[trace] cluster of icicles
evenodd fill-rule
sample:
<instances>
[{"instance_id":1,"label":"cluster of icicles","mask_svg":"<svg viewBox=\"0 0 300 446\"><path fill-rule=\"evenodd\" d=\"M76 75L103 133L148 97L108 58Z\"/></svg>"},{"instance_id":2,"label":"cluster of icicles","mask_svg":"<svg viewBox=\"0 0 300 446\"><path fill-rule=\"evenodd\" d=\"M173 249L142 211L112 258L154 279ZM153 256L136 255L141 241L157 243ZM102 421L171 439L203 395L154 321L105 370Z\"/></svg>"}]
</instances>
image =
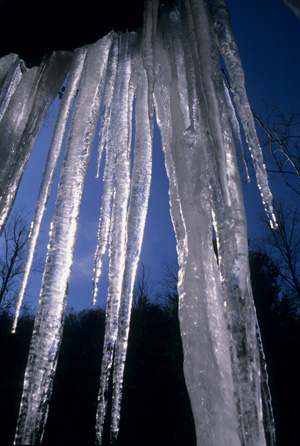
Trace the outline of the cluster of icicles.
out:
<instances>
[{"instance_id":1,"label":"cluster of icicles","mask_svg":"<svg viewBox=\"0 0 300 446\"><path fill-rule=\"evenodd\" d=\"M37 239L64 139L66 141L37 313L31 342L15 439L15 444L39 444L43 437L61 340L82 194L100 111L101 119L98 167L105 153L105 164L93 283L93 299L95 303L103 255L109 245L109 280L106 315L106 325L96 423L96 443L101 445L107 404L108 384L113 377L111 436L113 442L119 433L123 376L128 338L133 287L142 243L150 189L152 164L151 160L154 108L161 135L169 184L171 215L176 235L179 266L179 314L184 354L184 373L193 411L198 445L262 446L273 442L272 414L261 355L257 343L257 328L249 278L246 222L236 156L235 141L244 167L240 129L241 122L251 152L258 183L266 210L274 224L270 194L264 164L244 86L244 76L232 31L225 0L194 0L176 1L172 9L154 0L145 3L144 24L142 31L126 33L112 32L94 44L69 52L59 51L44 59L39 67L28 68L15 54L0 59L0 83L2 90L0 116L1 151L0 204L2 229L12 208L22 176L47 110L63 84L65 88L59 108L30 234L24 275L13 327L15 331ZM221 54L231 86L231 93L222 76L219 59ZM134 161L131 167L131 139L133 118L135 122ZM217 258L213 246L213 230L217 239Z\"/></svg>"}]
</instances>

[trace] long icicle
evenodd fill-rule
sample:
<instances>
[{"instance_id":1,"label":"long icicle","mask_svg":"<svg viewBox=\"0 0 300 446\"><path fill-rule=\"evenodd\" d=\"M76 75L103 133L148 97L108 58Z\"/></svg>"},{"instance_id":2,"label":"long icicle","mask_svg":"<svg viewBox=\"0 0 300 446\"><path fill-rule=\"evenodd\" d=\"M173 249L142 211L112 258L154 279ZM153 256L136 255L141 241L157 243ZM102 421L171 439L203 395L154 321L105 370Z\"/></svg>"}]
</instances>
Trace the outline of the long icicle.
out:
<instances>
[{"instance_id":1,"label":"long icicle","mask_svg":"<svg viewBox=\"0 0 300 446\"><path fill-rule=\"evenodd\" d=\"M246 180L249 184L250 178L246 162L241 135L239 122L235 111L227 85L223 82L224 91L227 107L228 116L232 126L234 133L240 159Z\"/></svg>"},{"instance_id":2,"label":"long icicle","mask_svg":"<svg viewBox=\"0 0 300 446\"><path fill-rule=\"evenodd\" d=\"M72 118L59 184L56 203L41 290L39 305L34 327L25 375L23 392L15 440L15 444L35 444L41 442L47 417L54 375L56 368L63 327L68 289L82 195L96 128L105 78L105 72L111 41L111 34L89 47L85 63L82 82Z\"/></svg>"},{"instance_id":3,"label":"long icicle","mask_svg":"<svg viewBox=\"0 0 300 446\"><path fill-rule=\"evenodd\" d=\"M106 155L103 182L103 188L101 200L100 218L99 218L96 249L94 259L93 281L92 302L95 306L98 292L98 284L101 273L102 265L102 260L107 248L111 219L113 199L114 179L115 175L114 170L115 157L113 147L108 138L108 134L110 126L111 112L112 102L118 66L118 57L120 36L116 35L112 44L110 56L108 63L108 69L106 85L103 103L103 110L101 118L100 137L98 152L97 167L97 176L100 165L104 144L106 144Z\"/></svg>"},{"instance_id":4,"label":"long icicle","mask_svg":"<svg viewBox=\"0 0 300 446\"><path fill-rule=\"evenodd\" d=\"M216 6L211 0L209 1L214 28L218 42L219 50L222 56L229 74L231 85L238 114L243 126L246 138L250 151L256 173L257 184L260 191L265 210L269 218L270 224L274 229L277 225L276 220L273 210L272 203L272 194L269 187L266 169L263 158L262 150L256 132L254 120L248 100L245 85L245 77L236 42L232 31L230 18L228 8L225 0L219 0Z\"/></svg>"},{"instance_id":5,"label":"long icicle","mask_svg":"<svg viewBox=\"0 0 300 446\"><path fill-rule=\"evenodd\" d=\"M208 146L212 143L204 123L200 122L198 136L190 147L184 136L183 117L180 111L180 94L187 95L187 91L178 91L179 86L175 70L168 70L167 64L168 54L161 53L157 62L162 64L155 69L159 80L156 82L155 97L156 111L164 145L166 165L170 186L171 213L176 234L179 265L179 314L184 352L184 372L194 415L197 439L197 444L210 446L213 444L240 445L237 433L237 416L235 408L230 356L224 316L220 280L212 242L212 221L210 205L211 197L210 180L212 165L215 161ZM202 103L203 112L205 116L205 103ZM166 35L166 25L163 29ZM168 41L165 48L169 48ZM163 50L158 48L160 54Z\"/></svg>"},{"instance_id":6,"label":"long icicle","mask_svg":"<svg viewBox=\"0 0 300 446\"><path fill-rule=\"evenodd\" d=\"M222 130L226 160L226 174L230 196L230 206L223 206L222 200L218 193L218 178L214 179L212 183L213 195L213 208L214 226L217 238L218 252L218 262L220 271L224 305L224 312L227 324L227 329L230 346L235 397L238 416L238 432L242 444L254 446L258 444L265 445L265 439L262 416L260 367L259 351L256 336L256 318L249 277L248 247L246 218L243 202L241 183L237 165L236 152L229 122L230 116L226 102L227 88L222 81L219 65L219 55L216 50L213 54L216 70L215 84L221 119L220 123Z\"/></svg>"},{"instance_id":7,"label":"long icicle","mask_svg":"<svg viewBox=\"0 0 300 446\"><path fill-rule=\"evenodd\" d=\"M23 75L19 84L9 104L5 114L0 123L0 135L2 133L0 153L0 164L3 170L1 179L4 184L4 192L1 191L2 186L0 183L0 210L1 214L0 223L0 235L14 203L20 183L35 142L47 112L51 104L55 98L64 80L72 62L73 54L69 52L59 51L52 53L49 59L45 58L38 70L29 71ZM26 75L35 74L34 79L29 79L29 89L27 84L23 85L23 80L27 79ZM26 88L22 95L24 103L20 105L19 88Z\"/></svg>"},{"instance_id":8,"label":"long icicle","mask_svg":"<svg viewBox=\"0 0 300 446\"><path fill-rule=\"evenodd\" d=\"M136 130L135 135L134 160L132 178L130 202L128 217L127 242L125 265L123 283L122 295L119 313L119 320L118 333L114 363L113 390L112 418L111 425L111 437L114 442L117 439L120 425L120 414L124 372L128 341L132 301L134 284L142 243L147 212L149 199L151 179L152 163L152 132L153 124L149 115L148 104L149 106L148 95L153 95L152 91L148 92L148 86L146 74L142 67L141 80L137 89L135 111L135 126Z\"/></svg>"},{"instance_id":9,"label":"long icicle","mask_svg":"<svg viewBox=\"0 0 300 446\"><path fill-rule=\"evenodd\" d=\"M125 253L127 225L127 211L130 188L130 156L131 136L130 132L132 116L132 105L129 100L129 84L131 72L132 53L137 37L135 33L127 33L123 38L120 51L118 71L111 115L110 135L109 140L113 147L115 163L114 196L110 242L109 281L106 310L105 334L101 367L100 385L96 418L96 444L102 444L103 427L107 408L107 394L113 360L115 346L118 330L118 320L125 260Z\"/></svg>"},{"instance_id":10,"label":"long icicle","mask_svg":"<svg viewBox=\"0 0 300 446\"><path fill-rule=\"evenodd\" d=\"M52 139L38 196L34 215L29 235L23 274L16 307L14 319L12 327L12 334L16 329L23 299L34 256L36 244L40 229L43 217L45 213L48 200L61 151L65 134L73 103L78 88L86 53L85 47L74 52L74 58L63 97L58 112Z\"/></svg>"},{"instance_id":11,"label":"long icicle","mask_svg":"<svg viewBox=\"0 0 300 446\"><path fill-rule=\"evenodd\" d=\"M119 36L116 35L112 45L108 63L107 76L104 96L103 101L103 109L101 119L101 125L99 133L99 141L97 161L96 176L99 177L99 170L103 151L105 143L107 138L107 134L109 127L111 112L111 108L116 77L117 71L118 60L119 42Z\"/></svg>"},{"instance_id":12,"label":"long icicle","mask_svg":"<svg viewBox=\"0 0 300 446\"><path fill-rule=\"evenodd\" d=\"M19 58L16 54L12 54L12 53L0 59L0 92L1 90L0 99L0 120L1 120L6 110L10 100L18 85L22 77L22 75L26 70L25 64Z\"/></svg>"}]
</instances>

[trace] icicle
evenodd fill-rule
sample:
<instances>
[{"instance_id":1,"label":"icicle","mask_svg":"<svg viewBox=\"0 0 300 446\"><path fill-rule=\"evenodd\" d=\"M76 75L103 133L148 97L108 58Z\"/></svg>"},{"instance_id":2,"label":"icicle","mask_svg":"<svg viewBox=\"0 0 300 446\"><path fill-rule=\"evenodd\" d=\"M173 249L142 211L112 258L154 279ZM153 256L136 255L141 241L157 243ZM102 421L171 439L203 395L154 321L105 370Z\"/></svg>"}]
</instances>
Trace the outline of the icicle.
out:
<instances>
[{"instance_id":1,"label":"icicle","mask_svg":"<svg viewBox=\"0 0 300 446\"><path fill-rule=\"evenodd\" d=\"M99 170L103 151L105 143L107 138L107 134L109 126L111 113L111 107L113 96L114 89L117 70L118 57L119 43L119 39L117 35L116 35L113 42L108 63L107 76L104 98L103 99L103 109L101 119L101 125L99 135L99 146L98 151L96 176L99 177Z\"/></svg>"},{"instance_id":2,"label":"icicle","mask_svg":"<svg viewBox=\"0 0 300 446\"><path fill-rule=\"evenodd\" d=\"M220 126L220 120L218 104L215 93L214 78L214 74L211 56L212 50L212 44L210 35L209 26L206 10L203 0L188 0L186 4L190 3L191 10L189 14L191 23L193 21L194 25L195 39L197 43L197 49L201 71L201 76L203 88L203 92L207 108L207 120L212 140L215 147L218 170L222 187L223 198L226 204L230 203L226 177L224 170L225 160L225 156L223 146L222 132Z\"/></svg>"},{"instance_id":3,"label":"icicle","mask_svg":"<svg viewBox=\"0 0 300 446\"><path fill-rule=\"evenodd\" d=\"M0 236L16 197L17 191L28 160L42 124L49 107L53 101L69 69L72 58L72 54L68 52L54 52L47 61L46 57L39 68L33 68L24 74L13 96L10 101L5 114L0 122L1 147L0 148L0 163L2 170L2 174L0 182L0 210L1 214L0 225Z\"/></svg>"},{"instance_id":4,"label":"icicle","mask_svg":"<svg viewBox=\"0 0 300 446\"><path fill-rule=\"evenodd\" d=\"M206 161L206 134L200 135L196 147L191 151L184 137L183 117L180 111L180 100L176 75L167 64L168 58L172 56L161 48L158 40L156 61L157 60L155 88L155 106L164 146L167 171L170 183L171 212L177 240L178 257L180 266L179 281L179 313L185 358L184 369L195 420L198 443L202 445L223 444L240 445L237 433L237 419L233 396L234 392L231 374L231 369L218 270L212 243L210 204L211 196L208 179L210 175ZM164 35L166 30L164 25Z\"/></svg>"},{"instance_id":5,"label":"icicle","mask_svg":"<svg viewBox=\"0 0 300 446\"><path fill-rule=\"evenodd\" d=\"M144 2L144 20L142 34L142 40L141 49L143 64L147 74L148 84L148 91L153 93L154 85L154 74L153 53L154 39L156 31L158 6L159 2L158 0L148 0ZM153 96L149 94L148 99L148 105L150 116L153 121Z\"/></svg>"},{"instance_id":6,"label":"icicle","mask_svg":"<svg viewBox=\"0 0 300 446\"><path fill-rule=\"evenodd\" d=\"M111 426L111 438L116 441L119 432L120 414L120 410L122 395L124 370L127 350L134 283L141 249L149 199L152 164L152 132L153 124L149 115L148 104L148 95L154 94L148 91L146 74L142 68L140 83L137 90L135 110L135 137L134 160L132 178L130 202L128 217L127 244L125 265L121 304L119 314L119 323L114 364L113 391L112 419Z\"/></svg>"},{"instance_id":7,"label":"icicle","mask_svg":"<svg viewBox=\"0 0 300 446\"><path fill-rule=\"evenodd\" d=\"M95 260L95 264L93 272L93 280L92 303L94 305L96 304L98 291L98 284L101 273L102 265L102 260L107 248L108 241L111 222L111 218L113 202L114 182L115 172L114 155L113 150L106 144L106 157L103 181L103 189L101 201L101 206L97 237L97 244L94 258Z\"/></svg>"},{"instance_id":8,"label":"icicle","mask_svg":"<svg viewBox=\"0 0 300 446\"><path fill-rule=\"evenodd\" d=\"M2 213L5 209L5 202L10 177L10 173L15 159L18 153L17 151L19 143L26 125L27 120L31 109L34 96L34 85L38 69L39 68L35 67L25 73L20 82L13 97L9 103L5 114L0 123L0 133L1 137L0 142L0 163L1 167L0 188L0 210L1 214L0 221L0 234L1 234L7 218L5 214L2 218Z\"/></svg>"},{"instance_id":9,"label":"icicle","mask_svg":"<svg viewBox=\"0 0 300 446\"><path fill-rule=\"evenodd\" d=\"M35 212L30 230L26 257L22 279L21 286L18 297L12 329L13 334L15 332L22 303L34 255L36 243L43 217L45 212L53 181L61 151L64 138L73 103L79 84L86 52L86 47L85 48L75 51L73 64L72 65L65 90L57 116L56 122L43 176L42 182L37 200Z\"/></svg>"},{"instance_id":10,"label":"icicle","mask_svg":"<svg viewBox=\"0 0 300 446\"><path fill-rule=\"evenodd\" d=\"M230 19L228 9L225 0L219 0L216 6L213 1L209 1L212 12L212 17L217 38L220 52L223 58L230 77L231 86L234 96L236 107L244 129L246 138L252 157L256 173L257 182L267 214L270 220L270 224L274 229L277 225L272 205L272 195L269 188L266 170L264 163L263 156L256 132L254 120L248 100L245 87L245 80L244 73L234 37L232 32Z\"/></svg>"},{"instance_id":11,"label":"icicle","mask_svg":"<svg viewBox=\"0 0 300 446\"><path fill-rule=\"evenodd\" d=\"M232 363L232 370L239 424L238 432L242 444L254 446L258 444L262 445L266 444L264 435L259 371L260 363L256 334L256 324L255 309L251 291L248 257L248 247L246 219L242 196L242 188L238 170L235 148L231 131L228 120L227 108L222 89L222 82L220 78L218 93L218 100L222 117L222 126L226 155L226 170L231 201L231 207L224 207L220 198L215 192L213 201L214 225L217 238L218 250L218 261L220 269L223 292L224 305L229 339ZM212 186L214 191L219 190L214 183Z\"/></svg>"},{"instance_id":12,"label":"icicle","mask_svg":"<svg viewBox=\"0 0 300 446\"><path fill-rule=\"evenodd\" d=\"M184 372L195 421L197 443L202 446L248 446L265 445L260 386L259 358L256 340L255 312L250 287L245 215L229 117L236 136L237 145L241 144L238 120L227 89L222 85L216 41L226 63L236 106L254 161L258 183L267 211L273 219L271 195L250 109L244 87L244 76L230 26L225 0L177 0L178 9L161 4L157 17L159 0L148 0L145 4L144 25L141 35L112 33L87 49L77 50L74 55L59 51L43 61L40 67L27 70L14 54L0 60L1 114L0 127L0 193L1 229L9 213L33 145L48 108L71 66L66 90L62 99L36 208L20 296L24 292L41 220L43 216L72 105L81 77L81 86L75 104L64 154L39 303L29 354L15 440L15 444L41 444L44 431L62 334L81 200L105 83L97 169L97 175L104 147L106 152L103 189L93 281L93 300L95 304L102 259L109 243L109 279L104 342L96 419L96 444L101 445L106 414L109 381L114 367L111 431L112 441L117 439L120 421L120 409L134 279L141 248L150 188L153 117L153 100L161 134L168 178L172 219L176 235L179 266L179 314L184 356ZM136 100L134 164L130 181L132 113L135 92ZM218 261L213 247L213 226L217 235ZM272 431L272 421L269 415L269 426Z\"/></svg>"},{"instance_id":13,"label":"icicle","mask_svg":"<svg viewBox=\"0 0 300 446\"><path fill-rule=\"evenodd\" d=\"M100 386L96 419L96 443L101 444L107 404L107 392L118 329L118 317L122 288L126 249L127 211L130 188L130 160L132 105L129 101L129 84L131 72L131 58L134 45L136 41L136 33L129 33L122 39L120 52L118 69L111 113L109 143L110 149L114 155L115 169L112 216L110 240L109 283L106 311L105 334L101 367Z\"/></svg>"},{"instance_id":14,"label":"icicle","mask_svg":"<svg viewBox=\"0 0 300 446\"><path fill-rule=\"evenodd\" d=\"M245 158L244 154L243 145L240 132L240 127L235 111L234 107L232 103L230 94L227 87L225 83L223 81L223 85L227 106L228 116L230 120L235 136L237 146L242 166L246 180L249 184L250 178Z\"/></svg>"},{"instance_id":15,"label":"icicle","mask_svg":"<svg viewBox=\"0 0 300 446\"><path fill-rule=\"evenodd\" d=\"M284 0L284 1L293 11L298 17L299 19L300 17L300 7L299 0Z\"/></svg>"},{"instance_id":16,"label":"icicle","mask_svg":"<svg viewBox=\"0 0 300 446\"><path fill-rule=\"evenodd\" d=\"M119 40L119 36L116 35L112 44L108 65L108 69L105 93L103 101L103 110L101 120L101 125L99 134L100 138L98 150L97 169L97 177L99 169L104 145L106 142L106 157L103 181L103 190L102 194L100 216L97 237L97 243L95 255L95 264L93 272L93 283L92 302L95 306L98 292L98 284L101 273L102 264L102 260L107 248L110 226L114 181L114 153L107 140L107 136L110 126L111 110L117 70L118 60Z\"/></svg>"},{"instance_id":17,"label":"icicle","mask_svg":"<svg viewBox=\"0 0 300 446\"><path fill-rule=\"evenodd\" d=\"M1 120L5 112L9 102L19 83L22 77L22 73L26 71L25 64L19 58L16 54L12 54L12 53L0 59L0 92L1 90L0 99L0 120Z\"/></svg>"},{"instance_id":18,"label":"icicle","mask_svg":"<svg viewBox=\"0 0 300 446\"><path fill-rule=\"evenodd\" d=\"M33 444L41 442L47 416L54 374L55 373L65 314L67 294L71 271L72 261L82 195L89 160L94 138L105 77L105 73L112 35L108 35L89 48L86 58L81 86L75 106L70 127L66 149L63 161L56 202L40 296L40 300L34 327L25 375L23 392L15 440L15 444Z\"/></svg>"}]
</instances>

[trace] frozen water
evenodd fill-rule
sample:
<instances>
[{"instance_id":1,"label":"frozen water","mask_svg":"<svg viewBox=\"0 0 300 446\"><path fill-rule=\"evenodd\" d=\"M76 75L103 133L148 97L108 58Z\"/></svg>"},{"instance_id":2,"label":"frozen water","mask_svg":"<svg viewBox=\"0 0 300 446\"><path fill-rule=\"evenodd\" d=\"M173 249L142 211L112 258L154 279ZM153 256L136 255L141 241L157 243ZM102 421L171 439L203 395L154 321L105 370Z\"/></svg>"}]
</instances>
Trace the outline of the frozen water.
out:
<instances>
[{"instance_id":1,"label":"frozen water","mask_svg":"<svg viewBox=\"0 0 300 446\"><path fill-rule=\"evenodd\" d=\"M293 10L296 15L300 18L300 4L299 0L284 0L287 5Z\"/></svg>"},{"instance_id":2,"label":"frozen water","mask_svg":"<svg viewBox=\"0 0 300 446\"><path fill-rule=\"evenodd\" d=\"M256 334L256 319L249 278L248 251L245 213L236 156L235 142L243 162L241 124L250 149L262 198L271 222L275 226L268 180L245 88L244 75L231 27L225 0L177 0L173 8L154 0L147 0L145 9L143 29L135 33L111 33L96 43L73 52L55 52L38 67L29 69L13 54L0 59L0 162L1 166L0 191L1 229L7 219L34 143L48 108L68 75L66 87L59 109L31 229L26 263L14 325L14 331L32 260L36 242L65 136L67 140L63 159L38 308L28 360L15 440L15 444L31 444L41 441L45 426L62 333L79 215L84 185L99 116L101 109L97 176L102 156L106 152L93 281L93 300L95 304L104 253L109 249L109 278L104 341L96 422L96 443L101 445L107 406L107 391L111 378L113 382L111 437L114 441L118 436L133 287L142 243L148 205L152 168L151 160L154 107L161 135L168 178L171 215L176 235L179 267L179 315L184 355L184 373L193 411L198 445L262 446L266 444L261 399L268 394L265 379L260 376L260 358ZM220 56L225 61L231 92L224 83L219 61ZM268 414L269 438L273 433L272 416ZM217 254L212 240L215 233L217 240ZM136 128L132 153L132 128Z\"/></svg>"},{"instance_id":3,"label":"frozen water","mask_svg":"<svg viewBox=\"0 0 300 446\"><path fill-rule=\"evenodd\" d=\"M115 345L118 334L118 321L123 282L126 253L127 223L127 213L130 190L130 159L131 137L132 103L133 97L130 93L129 85L131 73L133 48L137 37L134 32L121 37L120 48L120 54L113 99L108 140L113 159L113 175L111 183L112 207L111 213L110 244L109 279L106 313L105 332L103 352L101 367L100 386L96 422L96 440L100 445L107 406L107 391L114 354Z\"/></svg>"},{"instance_id":4,"label":"frozen water","mask_svg":"<svg viewBox=\"0 0 300 446\"><path fill-rule=\"evenodd\" d=\"M80 89L73 114L59 182L55 210L51 230L45 269L43 276L39 305L35 322L25 375L23 392L15 440L16 444L34 444L41 441L47 417L53 380L56 367L66 306L67 291L69 282L82 193L97 122L105 76L106 66L111 40L109 36L89 47L85 62Z\"/></svg>"},{"instance_id":5,"label":"frozen water","mask_svg":"<svg viewBox=\"0 0 300 446\"><path fill-rule=\"evenodd\" d=\"M47 160L39 193L37 200L36 207L30 231L22 281L18 297L12 331L15 332L25 290L33 260L37 240L40 228L47 204L62 147L63 142L74 99L78 88L86 52L85 48L75 52L73 63L71 67L65 91L59 109Z\"/></svg>"},{"instance_id":6,"label":"frozen water","mask_svg":"<svg viewBox=\"0 0 300 446\"><path fill-rule=\"evenodd\" d=\"M0 123L1 146L0 149L0 163L2 171L0 182L0 210L1 214L0 223L0 235L15 200L17 191L28 160L42 124L47 112L68 72L73 55L71 53L60 51L62 52L54 52L49 59L45 57L39 68L34 67L23 75L7 107L7 109Z\"/></svg>"}]
</instances>

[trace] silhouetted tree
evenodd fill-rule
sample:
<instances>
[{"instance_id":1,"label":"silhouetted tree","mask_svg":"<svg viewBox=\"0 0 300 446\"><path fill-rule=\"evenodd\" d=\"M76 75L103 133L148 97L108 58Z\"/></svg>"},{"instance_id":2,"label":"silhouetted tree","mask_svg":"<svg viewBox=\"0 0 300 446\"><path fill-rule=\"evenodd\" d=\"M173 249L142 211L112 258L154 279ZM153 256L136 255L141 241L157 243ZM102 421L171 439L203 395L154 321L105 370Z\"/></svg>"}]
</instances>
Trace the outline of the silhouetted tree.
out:
<instances>
[{"instance_id":1,"label":"silhouetted tree","mask_svg":"<svg viewBox=\"0 0 300 446\"><path fill-rule=\"evenodd\" d=\"M14 307L19 289L21 276L23 272L27 246L28 242L28 237L30 226L27 219L28 215L25 208L17 208L11 215L4 229L0 242L0 310L5 311L9 311ZM32 271L41 272L41 262L37 260L33 263Z\"/></svg>"},{"instance_id":2,"label":"silhouetted tree","mask_svg":"<svg viewBox=\"0 0 300 446\"><path fill-rule=\"evenodd\" d=\"M263 131L265 138L261 137L261 142L264 149L264 153L267 165L268 172L280 175L287 187L299 196L300 194L300 112L291 111L287 114L283 113L280 109L277 104L273 103L265 102L265 106L264 117L259 117L253 112L254 117Z\"/></svg>"},{"instance_id":3,"label":"silhouetted tree","mask_svg":"<svg viewBox=\"0 0 300 446\"><path fill-rule=\"evenodd\" d=\"M183 374L183 354L177 313L178 297L176 293L176 268L168 267L172 274L165 281L170 287L161 287L159 299L154 299L144 268L137 282L125 372L120 434L116 446L138 445L149 446L195 446L194 422ZM42 445L95 445L94 430L105 322L105 313L103 309L77 311L69 310L67 314L47 425ZM278 446L294 446L298 444L298 415L293 403L299 399L299 368L297 354L300 334L298 316L288 304L282 291L280 277L276 263L262 250L253 249L250 254L250 261L252 284L266 356L275 414ZM22 317L16 335L9 334L11 316L4 312L0 316L0 396L1 442L4 446L12 444L21 394L24 374L33 322L30 317ZM109 445L109 409L105 427L104 446Z\"/></svg>"},{"instance_id":4,"label":"silhouetted tree","mask_svg":"<svg viewBox=\"0 0 300 446\"><path fill-rule=\"evenodd\" d=\"M274 208L278 225L277 230L272 230L269 225L268 218L263 214L261 218L263 224L264 230L262 243L276 262L278 266L278 274L282 283L282 287L285 294L289 295L291 302L296 299L300 306L300 217L297 205L289 208L282 203L280 202L274 204Z\"/></svg>"},{"instance_id":5,"label":"silhouetted tree","mask_svg":"<svg viewBox=\"0 0 300 446\"><path fill-rule=\"evenodd\" d=\"M0 415L1 437L1 445L5 446L12 445L14 436L22 390L25 368L29 349L29 345L33 326L33 317L29 314L20 318L16 334L10 334L12 319L9 313L4 311L0 313Z\"/></svg>"},{"instance_id":6,"label":"silhouetted tree","mask_svg":"<svg viewBox=\"0 0 300 446\"><path fill-rule=\"evenodd\" d=\"M299 439L299 426L298 415L295 411L293 401L299 399L300 395L299 376L300 370L298 358L295 352L299 350L300 334L300 324L299 315L288 296L283 293L281 283L281 274L278 266L262 248L250 251L250 260L251 280L253 292L266 360L275 419L277 446L297 446Z\"/></svg>"}]
</instances>

